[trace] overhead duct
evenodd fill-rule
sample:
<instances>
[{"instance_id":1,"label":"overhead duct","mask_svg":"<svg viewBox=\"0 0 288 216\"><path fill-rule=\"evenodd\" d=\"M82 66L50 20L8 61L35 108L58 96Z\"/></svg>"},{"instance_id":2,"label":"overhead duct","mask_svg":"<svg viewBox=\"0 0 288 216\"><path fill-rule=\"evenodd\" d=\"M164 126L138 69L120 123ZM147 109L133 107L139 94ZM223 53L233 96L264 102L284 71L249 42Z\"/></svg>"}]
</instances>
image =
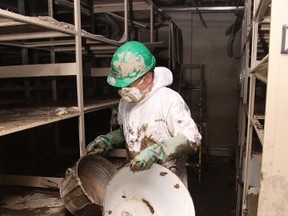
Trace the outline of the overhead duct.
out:
<instances>
[{"instance_id":1,"label":"overhead duct","mask_svg":"<svg viewBox=\"0 0 288 216\"><path fill-rule=\"evenodd\" d=\"M219 12L234 12L240 10L244 10L244 7L242 6L238 7L234 6L224 6L222 7L219 6L215 7L198 7L198 9L195 7L175 7L177 8L171 7L163 7L159 8L160 11L165 12L195 12L199 11L204 12L214 12L212 13Z\"/></svg>"}]
</instances>

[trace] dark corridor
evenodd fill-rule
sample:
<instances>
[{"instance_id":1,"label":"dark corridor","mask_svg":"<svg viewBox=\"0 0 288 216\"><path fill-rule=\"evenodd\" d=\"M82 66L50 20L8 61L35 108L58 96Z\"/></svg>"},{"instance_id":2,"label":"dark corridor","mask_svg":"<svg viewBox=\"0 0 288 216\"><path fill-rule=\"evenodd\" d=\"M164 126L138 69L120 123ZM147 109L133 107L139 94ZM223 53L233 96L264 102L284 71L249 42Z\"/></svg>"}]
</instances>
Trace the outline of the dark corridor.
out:
<instances>
[{"instance_id":1,"label":"dark corridor","mask_svg":"<svg viewBox=\"0 0 288 216\"><path fill-rule=\"evenodd\" d=\"M235 214L236 203L235 178L235 169L234 162L229 158L217 157L213 157L209 156L209 163L203 164L202 175L201 181L199 181L197 176L194 171L191 167L188 168L189 176L189 190L193 200L196 214L196 216L234 216Z\"/></svg>"}]
</instances>

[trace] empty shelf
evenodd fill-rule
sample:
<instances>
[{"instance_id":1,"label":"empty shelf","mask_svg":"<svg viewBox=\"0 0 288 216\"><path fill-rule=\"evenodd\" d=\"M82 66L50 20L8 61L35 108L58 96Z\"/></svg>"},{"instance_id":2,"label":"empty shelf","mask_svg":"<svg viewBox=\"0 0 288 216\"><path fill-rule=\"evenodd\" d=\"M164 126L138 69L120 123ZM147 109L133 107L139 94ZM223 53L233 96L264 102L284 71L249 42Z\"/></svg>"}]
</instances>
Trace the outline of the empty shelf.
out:
<instances>
[{"instance_id":1,"label":"empty shelf","mask_svg":"<svg viewBox=\"0 0 288 216\"><path fill-rule=\"evenodd\" d=\"M103 100L91 101L85 102L84 112L87 113L95 111L102 109L108 108L116 106L118 106L119 100L120 99L105 99L107 100Z\"/></svg>"}]
</instances>

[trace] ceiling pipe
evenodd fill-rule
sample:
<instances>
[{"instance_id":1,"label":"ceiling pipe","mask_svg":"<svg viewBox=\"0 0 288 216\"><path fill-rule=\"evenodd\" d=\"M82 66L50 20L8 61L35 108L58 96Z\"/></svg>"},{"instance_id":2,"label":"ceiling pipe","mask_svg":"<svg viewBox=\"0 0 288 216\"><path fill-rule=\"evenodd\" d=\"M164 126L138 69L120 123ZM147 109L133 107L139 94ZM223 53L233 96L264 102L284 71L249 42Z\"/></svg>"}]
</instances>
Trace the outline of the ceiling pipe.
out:
<instances>
[{"instance_id":1,"label":"ceiling pipe","mask_svg":"<svg viewBox=\"0 0 288 216\"><path fill-rule=\"evenodd\" d=\"M239 7L233 6L218 6L216 7L197 7L199 8L193 7L161 7L158 9L162 12L193 12L197 13L198 11L203 12L210 13L221 12L233 12L241 10L244 10L244 7L242 6L237 6Z\"/></svg>"}]
</instances>

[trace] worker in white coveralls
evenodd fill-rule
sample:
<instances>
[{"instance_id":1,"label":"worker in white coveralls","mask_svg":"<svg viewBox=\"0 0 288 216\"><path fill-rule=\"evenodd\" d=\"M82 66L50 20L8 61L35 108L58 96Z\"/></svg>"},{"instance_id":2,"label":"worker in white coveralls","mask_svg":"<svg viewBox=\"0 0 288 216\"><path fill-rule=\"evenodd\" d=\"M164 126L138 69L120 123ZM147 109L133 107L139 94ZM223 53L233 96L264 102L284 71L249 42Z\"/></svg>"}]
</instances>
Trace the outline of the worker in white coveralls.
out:
<instances>
[{"instance_id":1,"label":"worker in white coveralls","mask_svg":"<svg viewBox=\"0 0 288 216\"><path fill-rule=\"evenodd\" d=\"M154 163L161 164L175 173L187 187L187 174L185 164L188 154L196 152L200 145L201 136L194 121L191 117L189 109L181 96L175 91L167 87L173 83L172 71L165 67L155 67L156 63L155 58L144 44L136 41L129 41L119 47L113 56L111 62L111 70L106 81L112 86L120 88L119 93L121 97L119 104L117 118L120 128L105 135L101 135L87 145L87 154L94 151L100 153L126 144L130 161L130 166L133 172L140 171L151 168Z\"/></svg>"}]
</instances>

